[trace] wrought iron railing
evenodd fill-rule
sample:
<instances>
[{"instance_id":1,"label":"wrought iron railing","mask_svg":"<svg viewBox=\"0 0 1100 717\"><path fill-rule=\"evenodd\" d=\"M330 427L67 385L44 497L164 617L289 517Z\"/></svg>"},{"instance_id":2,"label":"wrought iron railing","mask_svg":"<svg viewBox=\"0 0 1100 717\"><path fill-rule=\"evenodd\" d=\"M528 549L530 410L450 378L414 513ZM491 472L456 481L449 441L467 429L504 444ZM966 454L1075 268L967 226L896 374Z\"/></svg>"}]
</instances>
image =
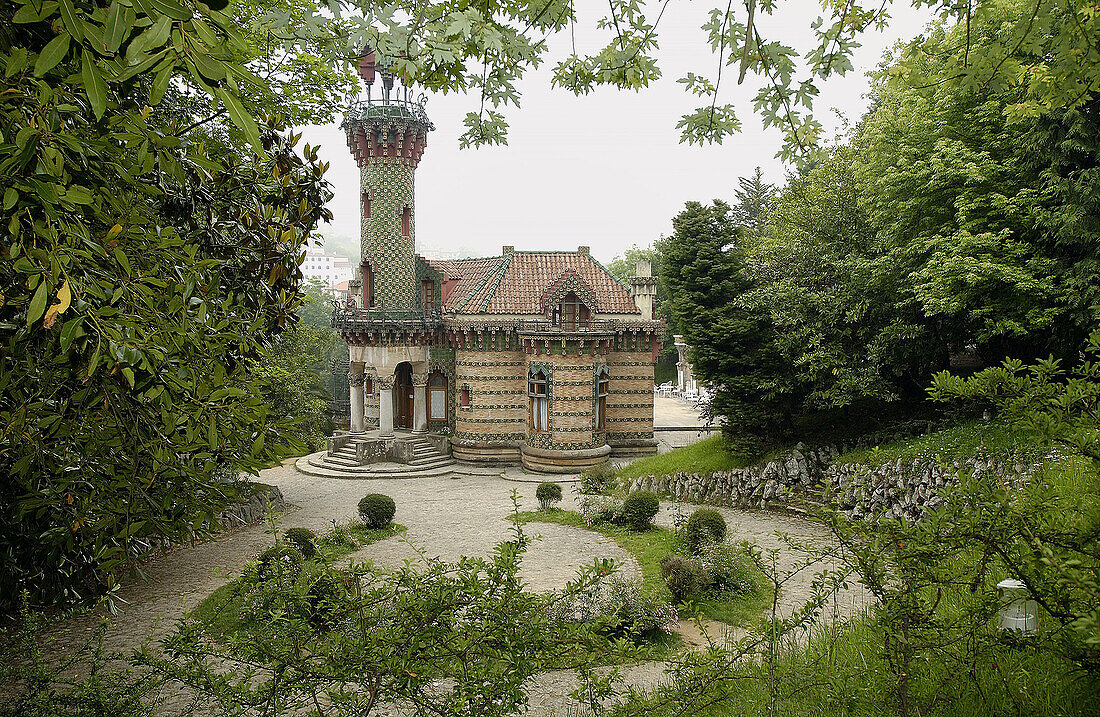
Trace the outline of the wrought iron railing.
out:
<instances>
[{"instance_id":1,"label":"wrought iron railing","mask_svg":"<svg viewBox=\"0 0 1100 717\"><path fill-rule=\"evenodd\" d=\"M426 331L437 329L442 326L442 313L440 308L436 307L426 312L415 310L386 310L382 308L363 309L350 307L334 301L331 325L336 331L344 332L421 330Z\"/></svg>"},{"instance_id":2,"label":"wrought iron railing","mask_svg":"<svg viewBox=\"0 0 1100 717\"><path fill-rule=\"evenodd\" d=\"M425 110L426 96L421 94L416 100L398 91L387 98L360 100L352 103L347 110L345 117L345 123L351 123L370 119L383 118L403 119L408 118L427 125L429 129L435 129Z\"/></svg>"}]
</instances>

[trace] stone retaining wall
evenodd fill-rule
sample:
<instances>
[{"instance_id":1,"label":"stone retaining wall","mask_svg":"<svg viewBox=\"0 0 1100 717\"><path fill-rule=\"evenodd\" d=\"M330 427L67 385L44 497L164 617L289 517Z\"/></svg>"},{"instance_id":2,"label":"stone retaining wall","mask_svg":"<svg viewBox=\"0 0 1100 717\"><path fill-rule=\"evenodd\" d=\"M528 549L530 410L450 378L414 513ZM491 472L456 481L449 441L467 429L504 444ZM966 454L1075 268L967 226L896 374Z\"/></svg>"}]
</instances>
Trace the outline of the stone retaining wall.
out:
<instances>
[{"instance_id":1,"label":"stone retaining wall","mask_svg":"<svg viewBox=\"0 0 1100 717\"><path fill-rule=\"evenodd\" d=\"M943 487L959 485L960 475L995 475L1010 485L1029 478L1036 466L1008 463L990 458L971 458L956 460L945 466L930 458L910 461L900 459L872 468L858 464L841 464L830 466L825 477L829 502L843 513L856 520L890 518L911 521L919 520L926 511L933 510L944 504Z\"/></svg>"},{"instance_id":2,"label":"stone retaining wall","mask_svg":"<svg viewBox=\"0 0 1100 717\"><path fill-rule=\"evenodd\" d=\"M731 507L754 508L783 507L797 496L808 497L820 492L824 473L828 466L838 455L835 449L828 447L809 450L801 444L789 452L764 464L717 472L712 475L702 475L698 473L679 473L668 476L642 476L631 482L630 490L646 489L672 496L684 501Z\"/></svg>"},{"instance_id":3,"label":"stone retaining wall","mask_svg":"<svg viewBox=\"0 0 1100 717\"><path fill-rule=\"evenodd\" d=\"M285 505L283 497L278 487L264 484L256 484L256 491L247 501L235 505L227 509L218 515L218 524L225 529L262 522L268 510L281 510Z\"/></svg>"},{"instance_id":4,"label":"stone retaining wall","mask_svg":"<svg viewBox=\"0 0 1100 717\"><path fill-rule=\"evenodd\" d=\"M967 458L943 465L931 458L906 461L901 459L872 468L859 464L834 464L839 452L831 447L808 449L800 445L793 450L763 464L705 475L697 473L679 473L667 476L642 476L631 481L630 490L650 490L685 501L731 507L784 509L812 503L827 503L855 520L892 518L915 521L944 503L942 488L959 484L959 475L990 473L1011 484L1027 479L1036 467L986 458Z\"/></svg>"}]
</instances>

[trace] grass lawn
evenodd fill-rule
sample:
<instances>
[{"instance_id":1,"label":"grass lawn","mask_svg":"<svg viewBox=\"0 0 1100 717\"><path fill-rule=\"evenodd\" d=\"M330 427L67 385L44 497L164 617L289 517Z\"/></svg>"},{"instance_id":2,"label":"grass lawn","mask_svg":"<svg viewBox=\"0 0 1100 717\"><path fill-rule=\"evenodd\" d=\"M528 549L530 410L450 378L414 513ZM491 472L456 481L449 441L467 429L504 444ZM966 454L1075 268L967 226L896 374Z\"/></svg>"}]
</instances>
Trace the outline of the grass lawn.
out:
<instances>
[{"instance_id":1,"label":"grass lawn","mask_svg":"<svg viewBox=\"0 0 1100 717\"><path fill-rule=\"evenodd\" d=\"M858 463L872 468L901 459L907 463L919 459L934 459L942 461L971 457L981 453L996 456L1020 455L1035 458L1042 452L1038 444L1031 436L1013 430L1003 422L974 420L909 439L848 452L838 458L837 463Z\"/></svg>"},{"instance_id":2,"label":"grass lawn","mask_svg":"<svg viewBox=\"0 0 1100 717\"><path fill-rule=\"evenodd\" d=\"M724 442L721 435L716 434L694 444L676 449L664 454L646 457L626 465L616 471L616 477L625 481L644 475L671 475L677 473L694 473L707 474L746 466L754 462L751 457L731 452Z\"/></svg>"},{"instance_id":3,"label":"grass lawn","mask_svg":"<svg viewBox=\"0 0 1100 717\"><path fill-rule=\"evenodd\" d=\"M637 560L642 574L643 590L670 601L671 597L661 573L660 562L666 555L683 552L678 535L672 530L655 526L645 531L636 532L626 527L608 524L586 525L578 512L555 509L545 512L522 512L513 517L521 523L536 522L555 523L597 532L610 538ZM743 626L754 622L771 602L771 594L766 577L746 558L746 564L757 589L753 595L728 594L694 602L687 613L681 607L681 613L688 617L699 615L735 626ZM528 549L538 550L536 546Z\"/></svg>"}]
</instances>

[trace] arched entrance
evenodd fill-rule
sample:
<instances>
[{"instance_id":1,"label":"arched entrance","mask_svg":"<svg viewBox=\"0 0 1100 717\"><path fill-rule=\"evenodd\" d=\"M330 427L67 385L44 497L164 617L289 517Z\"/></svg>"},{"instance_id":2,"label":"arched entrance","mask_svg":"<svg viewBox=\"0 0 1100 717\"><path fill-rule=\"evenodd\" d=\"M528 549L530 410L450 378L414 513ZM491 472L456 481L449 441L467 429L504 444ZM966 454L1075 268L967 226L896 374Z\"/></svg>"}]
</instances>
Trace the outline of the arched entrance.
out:
<instances>
[{"instance_id":1,"label":"arched entrance","mask_svg":"<svg viewBox=\"0 0 1100 717\"><path fill-rule=\"evenodd\" d=\"M397 366L395 373L394 398L396 411L395 422L395 427L406 430L413 430L414 392L412 381L412 367L410 363L404 362Z\"/></svg>"}]
</instances>

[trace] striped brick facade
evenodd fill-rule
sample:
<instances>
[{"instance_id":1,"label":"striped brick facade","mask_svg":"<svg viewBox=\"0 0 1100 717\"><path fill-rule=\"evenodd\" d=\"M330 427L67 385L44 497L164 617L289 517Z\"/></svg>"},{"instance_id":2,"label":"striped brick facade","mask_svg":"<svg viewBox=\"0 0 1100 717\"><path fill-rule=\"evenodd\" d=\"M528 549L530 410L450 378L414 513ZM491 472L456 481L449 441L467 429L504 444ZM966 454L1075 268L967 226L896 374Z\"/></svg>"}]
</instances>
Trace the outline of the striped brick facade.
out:
<instances>
[{"instance_id":1,"label":"striped brick facade","mask_svg":"<svg viewBox=\"0 0 1100 717\"><path fill-rule=\"evenodd\" d=\"M350 347L349 379L352 433L376 430L381 438L392 439L395 430L452 433L453 456L461 461L520 463L539 472L574 472L606 461L610 456L653 453L653 368L664 329L642 295L616 278L581 246L575 251L518 252L506 246L499 257L432 262L416 255L414 176L432 126L420 103L409 102L407 90L400 89L387 61L368 54L359 67L369 88L379 72L383 78L383 96L352 109L344 123L349 145L359 165L362 195L362 277L371 282L371 292L357 281L349 282L348 304L334 312L333 323ZM547 376L546 430L533 426L529 378L535 370ZM446 418L433 414L431 380L442 375L446 382ZM597 425L598 380L606 373L604 426ZM645 288L653 285L647 271L637 285Z\"/></svg>"}]
</instances>

